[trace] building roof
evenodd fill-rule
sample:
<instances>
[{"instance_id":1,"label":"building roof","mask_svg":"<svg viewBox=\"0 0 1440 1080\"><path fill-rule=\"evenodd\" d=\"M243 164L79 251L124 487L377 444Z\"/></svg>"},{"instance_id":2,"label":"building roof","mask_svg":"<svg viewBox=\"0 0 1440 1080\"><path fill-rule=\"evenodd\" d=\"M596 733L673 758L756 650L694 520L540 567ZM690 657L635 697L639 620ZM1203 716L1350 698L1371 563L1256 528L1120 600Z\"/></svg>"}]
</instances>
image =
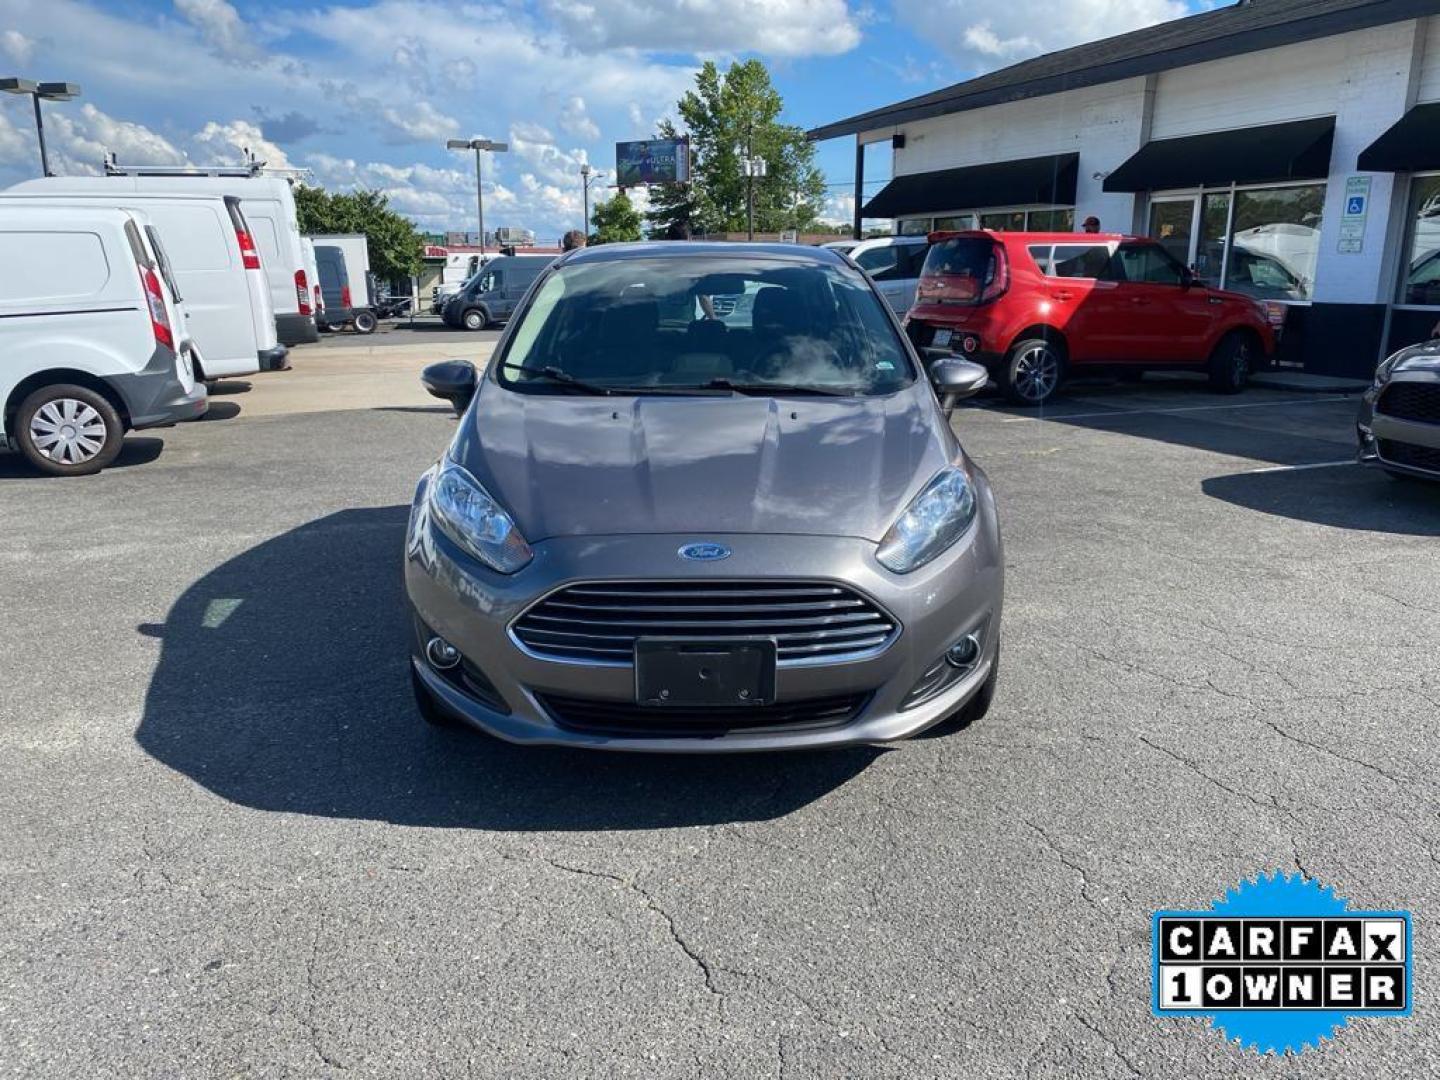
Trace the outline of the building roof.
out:
<instances>
[{"instance_id":1,"label":"building roof","mask_svg":"<svg viewBox=\"0 0 1440 1080\"><path fill-rule=\"evenodd\" d=\"M811 140L822 140L895 126L908 122L1150 74L1179 67L1439 13L1440 0L1241 0L1228 6L1036 57L946 88L815 128L807 133Z\"/></svg>"}]
</instances>

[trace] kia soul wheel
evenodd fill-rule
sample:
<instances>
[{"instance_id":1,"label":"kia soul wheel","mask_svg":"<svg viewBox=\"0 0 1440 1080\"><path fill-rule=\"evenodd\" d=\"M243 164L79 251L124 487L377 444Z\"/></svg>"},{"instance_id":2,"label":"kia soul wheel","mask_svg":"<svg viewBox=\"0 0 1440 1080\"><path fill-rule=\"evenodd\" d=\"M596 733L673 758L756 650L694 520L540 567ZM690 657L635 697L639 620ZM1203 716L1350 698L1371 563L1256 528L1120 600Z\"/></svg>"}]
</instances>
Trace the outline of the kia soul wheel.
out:
<instances>
[{"instance_id":1,"label":"kia soul wheel","mask_svg":"<svg viewBox=\"0 0 1440 1080\"><path fill-rule=\"evenodd\" d=\"M112 462L119 452L123 438L123 423L113 405L99 393L82 386L59 384L38 389L25 399L16 414L16 431L21 452L37 468L51 475L83 475L98 472Z\"/></svg>"},{"instance_id":2,"label":"kia soul wheel","mask_svg":"<svg viewBox=\"0 0 1440 1080\"><path fill-rule=\"evenodd\" d=\"M1216 348L1209 361L1209 379L1212 389L1220 393L1233 394L1241 392L1249 382L1251 359L1251 345L1248 337L1241 333L1232 333L1223 339Z\"/></svg>"},{"instance_id":3,"label":"kia soul wheel","mask_svg":"<svg viewBox=\"0 0 1440 1080\"><path fill-rule=\"evenodd\" d=\"M1010 351L1005 367L1003 385L1007 397L1016 404L1039 405L1049 400L1058 388L1062 378L1064 365L1062 353L1055 344L1044 339L1027 339L1016 344Z\"/></svg>"}]
</instances>

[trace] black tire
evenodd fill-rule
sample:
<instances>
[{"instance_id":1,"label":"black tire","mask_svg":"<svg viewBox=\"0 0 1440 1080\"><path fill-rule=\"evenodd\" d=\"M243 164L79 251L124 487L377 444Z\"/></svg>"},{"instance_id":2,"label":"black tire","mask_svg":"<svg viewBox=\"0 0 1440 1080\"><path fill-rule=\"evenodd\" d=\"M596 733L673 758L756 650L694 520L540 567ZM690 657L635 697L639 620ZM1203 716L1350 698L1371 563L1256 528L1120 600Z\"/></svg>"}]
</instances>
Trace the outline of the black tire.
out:
<instances>
[{"instance_id":1,"label":"black tire","mask_svg":"<svg viewBox=\"0 0 1440 1080\"><path fill-rule=\"evenodd\" d=\"M25 457L41 472L55 476L73 476L97 473L114 461L123 443L124 425L115 407L102 395L86 387L70 384L54 384L35 390L24 399L16 413L14 437ZM68 446L42 445L35 440L53 427ZM66 429L83 433L83 438L74 441L64 440L63 433ZM77 425L67 425L63 421L72 418L81 422ZM98 443L98 449L90 452L89 447ZM73 455L78 459L73 461L64 460ZM49 455L58 452L60 460Z\"/></svg>"},{"instance_id":2,"label":"black tire","mask_svg":"<svg viewBox=\"0 0 1440 1080\"><path fill-rule=\"evenodd\" d=\"M426 687L411 663L410 672L411 686L417 710L428 725L443 728L454 728L462 726L460 722L445 710Z\"/></svg>"},{"instance_id":3,"label":"black tire","mask_svg":"<svg viewBox=\"0 0 1440 1080\"><path fill-rule=\"evenodd\" d=\"M470 331L479 331L485 329L489 324L490 320L488 311L483 308L472 308L465 311L461 320L463 328Z\"/></svg>"},{"instance_id":4,"label":"black tire","mask_svg":"<svg viewBox=\"0 0 1440 1080\"><path fill-rule=\"evenodd\" d=\"M1005 358L999 381L1008 400L1016 404L1032 406L1042 405L1050 400L1063 382L1065 373L1065 357L1063 348L1057 340L1044 338L1026 338L1014 344Z\"/></svg>"},{"instance_id":5,"label":"black tire","mask_svg":"<svg viewBox=\"0 0 1440 1080\"><path fill-rule=\"evenodd\" d=\"M358 311L353 316L353 323L355 331L359 334L366 335L373 333L378 325L378 320L372 311Z\"/></svg>"},{"instance_id":6,"label":"black tire","mask_svg":"<svg viewBox=\"0 0 1440 1080\"><path fill-rule=\"evenodd\" d=\"M1210 387L1214 392L1230 395L1241 393L1248 383L1252 367L1253 347L1251 336L1241 330L1228 334L1218 343L1209 360L1207 367Z\"/></svg>"}]
</instances>

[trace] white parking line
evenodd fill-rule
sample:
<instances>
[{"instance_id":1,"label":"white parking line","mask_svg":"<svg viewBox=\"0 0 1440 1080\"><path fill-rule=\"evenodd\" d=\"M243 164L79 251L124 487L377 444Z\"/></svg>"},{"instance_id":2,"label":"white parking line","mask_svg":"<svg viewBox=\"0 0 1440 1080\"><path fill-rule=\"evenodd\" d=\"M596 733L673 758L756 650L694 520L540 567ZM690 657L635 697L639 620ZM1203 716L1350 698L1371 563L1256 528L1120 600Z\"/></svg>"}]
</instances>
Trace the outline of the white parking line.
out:
<instances>
[{"instance_id":1,"label":"white parking line","mask_svg":"<svg viewBox=\"0 0 1440 1080\"><path fill-rule=\"evenodd\" d=\"M1283 465L1264 467L1250 470L1246 470L1247 474L1257 474L1299 471L1357 465L1361 464L1354 458L1345 459L1323 462L1291 465Z\"/></svg>"},{"instance_id":2,"label":"white parking line","mask_svg":"<svg viewBox=\"0 0 1440 1080\"><path fill-rule=\"evenodd\" d=\"M1305 405L1350 400L1348 395L1317 395L1301 399L1234 404L1193 406L1158 409L1117 410L1100 412L1012 417L1004 419L1004 423L1058 421L1143 415L1156 415L1205 411L1217 411L1275 407L1291 405Z\"/></svg>"}]
</instances>

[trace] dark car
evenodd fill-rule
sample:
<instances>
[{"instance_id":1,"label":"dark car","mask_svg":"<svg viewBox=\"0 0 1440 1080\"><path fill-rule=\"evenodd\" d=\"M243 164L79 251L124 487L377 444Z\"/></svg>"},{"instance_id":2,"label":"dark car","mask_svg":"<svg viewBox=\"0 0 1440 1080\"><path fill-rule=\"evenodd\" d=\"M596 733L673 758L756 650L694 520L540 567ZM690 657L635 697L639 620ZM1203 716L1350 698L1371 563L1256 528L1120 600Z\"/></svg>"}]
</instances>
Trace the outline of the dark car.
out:
<instances>
[{"instance_id":1,"label":"dark car","mask_svg":"<svg viewBox=\"0 0 1440 1080\"><path fill-rule=\"evenodd\" d=\"M413 623L412 676L421 711L429 720L465 722L512 741L619 749L706 751L848 745L906 738L957 714L973 719L987 707L998 671L1003 564L995 506L985 474L961 451L939 398L973 393L985 384L985 370L952 356L934 358L928 377L871 280L840 254L796 245L668 244L598 246L569 254L548 270L516 314L482 376L462 361L427 368L427 387L465 408L457 433L442 460L422 477L413 502L404 570ZM743 297L720 319L710 297Z\"/></svg>"},{"instance_id":2,"label":"dark car","mask_svg":"<svg viewBox=\"0 0 1440 1080\"><path fill-rule=\"evenodd\" d=\"M528 255L506 255L491 259L458 291L447 300L441 313L447 325L470 330L479 330L508 320L530 286L552 261L550 256Z\"/></svg>"}]
</instances>

